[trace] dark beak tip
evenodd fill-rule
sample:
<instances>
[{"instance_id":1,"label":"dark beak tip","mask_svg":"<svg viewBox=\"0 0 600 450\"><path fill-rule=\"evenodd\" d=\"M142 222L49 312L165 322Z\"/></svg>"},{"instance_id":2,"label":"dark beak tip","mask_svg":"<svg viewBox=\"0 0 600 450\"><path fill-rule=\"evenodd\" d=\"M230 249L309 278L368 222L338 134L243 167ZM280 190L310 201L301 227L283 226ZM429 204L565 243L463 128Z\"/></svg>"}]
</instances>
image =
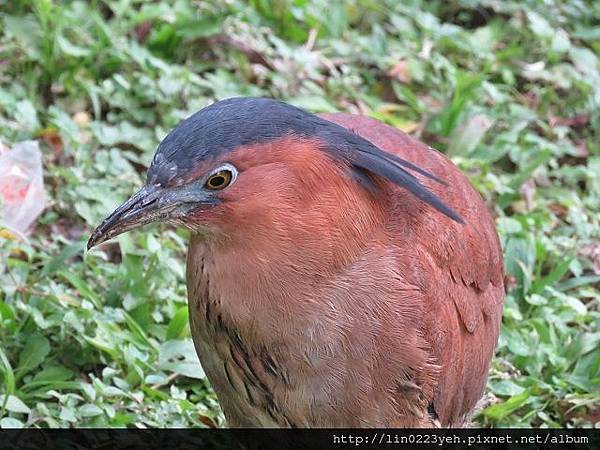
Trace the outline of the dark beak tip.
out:
<instances>
[{"instance_id":1,"label":"dark beak tip","mask_svg":"<svg viewBox=\"0 0 600 450\"><path fill-rule=\"evenodd\" d=\"M162 192L152 187L144 186L116 209L97 226L91 233L86 246L88 251L97 246L123 233L128 231L158 220L159 216L160 208L165 206L158 200Z\"/></svg>"},{"instance_id":2,"label":"dark beak tip","mask_svg":"<svg viewBox=\"0 0 600 450\"><path fill-rule=\"evenodd\" d=\"M102 224L94 230L90 235L89 239L88 239L86 247L88 251L109 239L110 238L102 229Z\"/></svg>"},{"instance_id":3,"label":"dark beak tip","mask_svg":"<svg viewBox=\"0 0 600 450\"><path fill-rule=\"evenodd\" d=\"M97 245L98 241L97 237L96 232L95 232L91 234L86 246L88 252L90 250Z\"/></svg>"}]
</instances>

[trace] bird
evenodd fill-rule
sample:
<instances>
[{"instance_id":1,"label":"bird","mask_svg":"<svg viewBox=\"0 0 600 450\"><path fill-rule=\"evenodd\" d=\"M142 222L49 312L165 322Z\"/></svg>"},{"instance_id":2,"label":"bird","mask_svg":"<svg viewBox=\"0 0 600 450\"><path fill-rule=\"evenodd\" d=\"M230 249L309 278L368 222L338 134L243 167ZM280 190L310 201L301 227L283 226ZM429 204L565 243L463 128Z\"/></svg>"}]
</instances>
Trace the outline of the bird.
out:
<instances>
[{"instance_id":1,"label":"bird","mask_svg":"<svg viewBox=\"0 0 600 450\"><path fill-rule=\"evenodd\" d=\"M186 275L191 336L202 366L216 394L228 427L467 427L483 393L499 335L505 289L502 250L491 212L466 176L443 153L376 119L340 112L317 115L273 98L237 97L214 102L179 123L158 145L143 187L105 219L90 235L89 249L117 235L155 221L186 228L190 231Z\"/></svg>"}]
</instances>

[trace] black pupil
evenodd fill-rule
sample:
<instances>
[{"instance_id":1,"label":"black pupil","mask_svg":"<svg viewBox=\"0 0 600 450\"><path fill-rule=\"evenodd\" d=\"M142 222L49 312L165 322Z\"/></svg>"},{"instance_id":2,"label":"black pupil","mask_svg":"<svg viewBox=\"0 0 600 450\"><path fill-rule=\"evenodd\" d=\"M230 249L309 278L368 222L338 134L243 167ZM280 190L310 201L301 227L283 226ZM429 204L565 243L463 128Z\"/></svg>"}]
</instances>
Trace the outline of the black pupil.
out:
<instances>
[{"instance_id":1,"label":"black pupil","mask_svg":"<svg viewBox=\"0 0 600 450\"><path fill-rule=\"evenodd\" d=\"M209 183L210 186L216 188L221 187L226 183L226 179L224 175L219 175L214 176L210 178Z\"/></svg>"}]
</instances>

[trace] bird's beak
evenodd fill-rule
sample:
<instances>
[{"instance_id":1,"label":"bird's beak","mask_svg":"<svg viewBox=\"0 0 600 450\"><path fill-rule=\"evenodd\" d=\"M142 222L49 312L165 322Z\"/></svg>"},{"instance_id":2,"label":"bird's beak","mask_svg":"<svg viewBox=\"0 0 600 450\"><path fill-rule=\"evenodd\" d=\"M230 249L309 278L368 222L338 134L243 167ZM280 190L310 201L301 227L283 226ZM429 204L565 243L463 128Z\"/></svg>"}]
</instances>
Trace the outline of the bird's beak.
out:
<instances>
[{"instance_id":1,"label":"bird's beak","mask_svg":"<svg viewBox=\"0 0 600 450\"><path fill-rule=\"evenodd\" d=\"M87 244L88 250L101 243L125 232L153 222L176 219L184 215L199 204L213 204L214 200L209 195L193 191L186 188L162 188L146 185L120 206L101 223L93 232Z\"/></svg>"}]
</instances>

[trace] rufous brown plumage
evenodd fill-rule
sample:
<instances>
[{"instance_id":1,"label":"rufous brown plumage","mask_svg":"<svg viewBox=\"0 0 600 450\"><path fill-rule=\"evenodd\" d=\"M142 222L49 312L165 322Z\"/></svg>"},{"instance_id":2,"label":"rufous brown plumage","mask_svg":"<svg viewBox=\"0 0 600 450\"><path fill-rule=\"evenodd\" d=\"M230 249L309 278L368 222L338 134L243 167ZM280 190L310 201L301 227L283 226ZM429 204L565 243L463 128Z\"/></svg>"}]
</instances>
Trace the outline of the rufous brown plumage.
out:
<instances>
[{"instance_id":1,"label":"rufous brown plumage","mask_svg":"<svg viewBox=\"0 0 600 450\"><path fill-rule=\"evenodd\" d=\"M185 120L160 144L144 187L102 223L90 238L90 247L127 230L158 220L185 226L192 231L187 264L187 282L192 335L201 363L215 389L229 426L376 427L464 426L482 394L500 329L504 291L501 248L492 218L479 194L447 157L405 134L374 119L346 114L329 114L319 117L284 103L266 99L246 98L219 101Z\"/></svg>"}]
</instances>

